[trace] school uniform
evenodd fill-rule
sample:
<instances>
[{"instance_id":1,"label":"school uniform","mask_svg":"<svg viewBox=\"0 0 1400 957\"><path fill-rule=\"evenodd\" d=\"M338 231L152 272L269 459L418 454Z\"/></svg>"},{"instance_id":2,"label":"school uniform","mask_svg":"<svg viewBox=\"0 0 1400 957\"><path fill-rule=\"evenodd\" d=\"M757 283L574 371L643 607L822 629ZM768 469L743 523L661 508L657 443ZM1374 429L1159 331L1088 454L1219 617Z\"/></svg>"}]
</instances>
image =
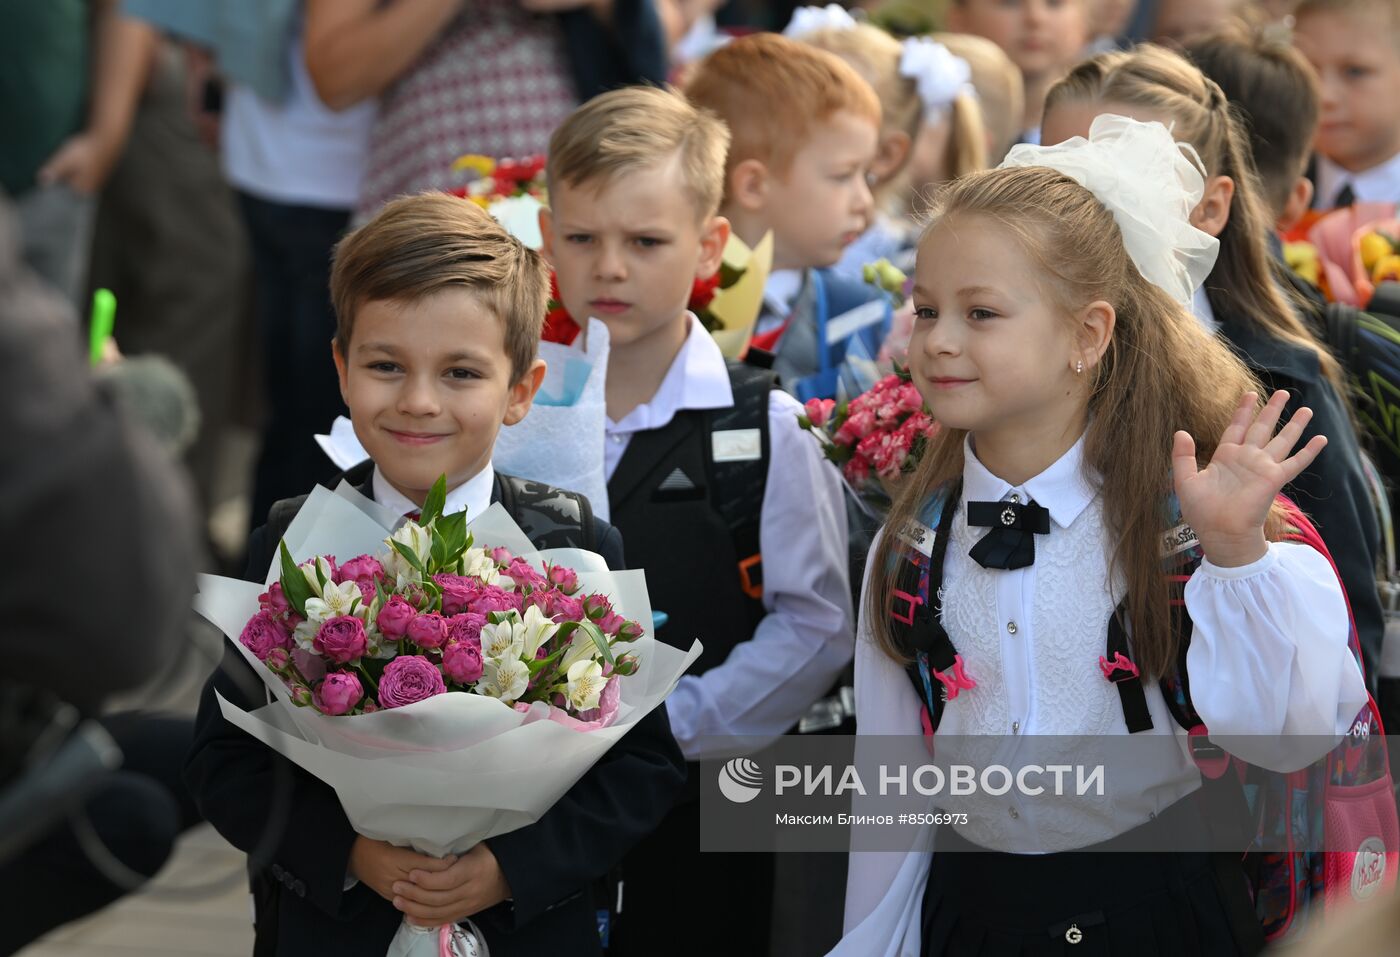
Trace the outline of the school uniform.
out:
<instances>
[{"instance_id":1,"label":"school uniform","mask_svg":"<svg viewBox=\"0 0 1400 957\"><path fill-rule=\"evenodd\" d=\"M1087 953L1237 954L1254 952L1236 941L1240 929L1228 916L1244 889L1242 869L1230 886L1205 854L1073 854L1189 814L1202 780L1157 682L1142 682L1154 735L1177 735L1160 760L1140 770L1138 792L1032 801L1013 792L969 798L967 823L937 828L933 853L852 852L846 904L846 935L834 956L1074 953L1075 941L1064 936L1076 921ZM1099 670L1110 616L1125 594L1123 578L1110 569L1114 537L1107 525L1098 479L1083 465L1083 438L1043 473L1015 487L985 469L968 443L961 493L948 531L940 620L976 684L945 703L938 735L1000 735L1013 766L1029 735L1113 736L1129 734L1118 690ZM1343 595L1326 557L1304 545L1273 542L1263 558L1244 567L1220 568L1206 560L1185 586L1185 600L1194 628L1186 660L1193 706L1215 737L1229 736L1236 757L1277 771L1298 766L1300 734L1341 735L1367 701L1361 674L1348 648L1348 617ZM904 667L885 656L862 627L856 643L856 694L860 734L920 735L922 703ZM988 531L968 523L968 502L1011 502L1014 498L1049 510L1048 534L1036 535L1033 563L1017 569L985 568L968 554ZM951 846L984 853L943 853ZM1007 853L1031 846L1048 853Z\"/></svg>"},{"instance_id":2,"label":"school uniform","mask_svg":"<svg viewBox=\"0 0 1400 957\"><path fill-rule=\"evenodd\" d=\"M403 916L391 904L348 876L348 857L356 837L332 789L223 719L214 692L250 710L265 701L264 684L235 649L228 648L223 663L204 689L196 722L196 739L184 773L202 813L232 844L249 853L254 889L258 954L329 953L382 957ZM486 840L510 887L512 898L473 916L493 955L585 955L601 953L590 883L607 871L635 841L653 828L684 782L684 767L662 707L656 709L627 734L535 824ZM502 479L489 467L448 495L444 511L479 515L492 503L506 498ZM348 480L383 505L409 512L418 508L394 490L368 462L345 473ZM278 543L261 528L251 537L249 579L261 582ZM612 568L622 568L621 537L613 527L597 522L597 550Z\"/></svg>"},{"instance_id":3,"label":"school uniform","mask_svg":"<svg viewBox=\"0 0 1400 957\"><path fill-rule=\"evenodd\" d=\"M852 398L869 386L842 372L850 360L874 359L890 329L892 311L888 297L875 286L841 274L833 269L779 270L769 275L752 345L774 355L772 370L779 375L783 388L803 403L812 398L834 398L842 388Z\"/></svg>"},{"instance_id":4,"label":"school uniform","mask_svg":"<svg viewBox=\"0 0 1400 957\"><path fill-rule=\"evenodd\" d=\"M796 422L802 406L772 383L770 374L725 361L710 334L691 316L686 340L653 397L607 428L605 462L612 520L628 540L630 561L647 569L651 605L669 616L657 637L683 648L700 638L705 651L667 700L672 730L688 761L716 759L759 748L792 728L850 661L852 653L851 605L846 568L846 529L838 475ZM613 952L628 955L706 953L713 942L694 929L720 915L762 940L771 896L771 855L699 854L698 783L693 777L685 796L656 833L640 843L622 864L623 902ZM724 499L748 492L748 516L736 516ZM730 524L737 518L757 527L751 547L743 547L744 530ZM739 481L733 471L757 465Z\"/></svg>"},{"instance_id":5,"label":"school uniform","mask_svg":"<svg viewBox=\"0 0 1400 957\"><path fill-rule=\"evenodd\" d=\"M1220 291L1203 287L1197 294L1194 311L1222 338L1262 381L1266 391L1285 390L1290 394L1280 421L1287 421L1299 408L1309 407L1314 413L1298 442L1299 448L1315 435L1327 436L1328 446L1283 492L1310 517L1331 552L1351 606L1368 681L1377 676L1386 621L1376 583L1375 571L1381 552L1381 531L1361 464L1361 448L1344 400L1324 376L1315 352L1263 333L1255 323L1245 320Z\"/></svg>"},{"instance_id":6,"label":"school uniform","mask_svg":"<svg viewBox=\"0 0 1400 957\"><path fill-rule=\"evenodd\" d=\"M1316 156L1313 171L1315 187L1313 207L1320 210L1330 210L1360 202L1400 203L1400 152L1379 164L1364 171L1350 172L1322 155Z\"/></svg>"}]
</instances>

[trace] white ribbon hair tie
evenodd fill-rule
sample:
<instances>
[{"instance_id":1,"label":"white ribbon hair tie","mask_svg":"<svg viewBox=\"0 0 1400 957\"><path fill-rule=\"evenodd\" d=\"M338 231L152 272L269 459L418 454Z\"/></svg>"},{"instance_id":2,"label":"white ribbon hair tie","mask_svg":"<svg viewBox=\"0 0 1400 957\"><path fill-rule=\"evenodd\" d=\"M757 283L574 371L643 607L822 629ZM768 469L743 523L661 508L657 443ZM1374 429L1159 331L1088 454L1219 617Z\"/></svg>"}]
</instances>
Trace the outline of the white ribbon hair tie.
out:
<instances>
[{"instance_id":1,"label":"white ribbon hair tie","mask_svg":"<svg viewBox=\"0 0 1400 957\"><path fill-rule=\"evenodd\" d=\"M824 7L810 6L799 7L795 9L789 22L782 32L783 36L794 40L823 29L838 29L845 30L857 28L857 22L845 9L832 2Z\"/></svg>"},{"instance_id":2,"label":"white ribbon hair tie","mask_svg":"<svg viewBox=\"0 0 1400 957\"><path fill-rule=\"evenodd\" d=\"M943 45L927 37L910 37L903 41L903 48L899 68L900 76L915 80L919 96L924 106L924 118L931 121L938 118L951 106L958 95L966 93L976 96L971 81L971 68L965 60L956 56Z\"/></svg>"},{"instance_id":3,"label":"white ribbon hair tie","mask_svg":"<svg viewBox=\"0 0 1400 957\"><path fill-rule=\"evenodd\" d=\"M1099 114L1091 124L1088 138L1074 137L1054 146L1016 145L998 168L1045 167L1061 172L1086 188L1110 211L1120 229L1126 250L1142 276L1189 309L1195 291L1211 272L1219 252L1219 240L1193 226L1188 218L1204 194L1205 166L1191 145L1175 141L1170 131L1159 122L1143 122L1113 114Z\"/></svg>"}]
</instances>

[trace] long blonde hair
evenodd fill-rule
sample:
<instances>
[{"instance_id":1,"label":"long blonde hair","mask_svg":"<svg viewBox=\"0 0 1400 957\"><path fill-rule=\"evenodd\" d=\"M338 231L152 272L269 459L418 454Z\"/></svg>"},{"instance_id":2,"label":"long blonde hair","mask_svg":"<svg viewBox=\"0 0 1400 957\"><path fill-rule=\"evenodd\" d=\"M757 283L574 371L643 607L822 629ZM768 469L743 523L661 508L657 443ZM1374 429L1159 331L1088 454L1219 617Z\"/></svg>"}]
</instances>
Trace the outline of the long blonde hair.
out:
<instances>
[{"instance_id":1,"label":"long blonde hair","mask_svg":"<svg viewBox=\"0 0 1400 957\"><path fill-rule=\"evenodd\" d=\"M1102 360L1091 374L1084 458L1085 468L1100 475L1105 519L1114 548L1111 565L1124 576L1135 661L1146 675L1163 675L1177 651L1170 623L1168 589L1158 549L1165 526L1164 502L1172 487L1170 457L1174 431L1185 430L1196 440L1198 460L1208 462L1242 395L1261 392L1257 380L1225 344L1206 331L1182 305L1142 277L1126 251L1115 218L1088 190L1055 170L1033 167L975 172L944 187L924 240L945 221L976 216L1008 230L1042 272L1051 304L1067 318L1095 300L1109 302L1117 312L1114 332ZM916 518L931 492L962 476L966 431L944 428L930 443L914 475L901 486L874 554L865 607L868 628L881 650L899 662L910 658L891 624L895 536L889 533ZM1273 515L1268 530L1274 538L1282 528L1279 514Z\"/></svg>"},{"instance_id":2,"label":"long blonde hair","mask_svg":"<svg viewBox=\"0 0 1400 957\"><path fill-rule=\"evenodd\" d=\"M1232 306L1234 312L1266 334L1316 354L1321 369L1341 396L1349 394L1338 363L1299 319L1293 303L1274 278L1267 238L1271 223L1251 157L1247 137L1219 86L1180 55L1146 43L1129 52L1106 52L1081 63L1051 88L1046 99L1046 114L1061 102L1118 103L1159 112L1172 119L1175 138L1193 144L1210 174L1229 177L1235 183L1228 221L1220 235L1220 256L1206 284L1211 293Z\"/></svg>"}]
</instances>

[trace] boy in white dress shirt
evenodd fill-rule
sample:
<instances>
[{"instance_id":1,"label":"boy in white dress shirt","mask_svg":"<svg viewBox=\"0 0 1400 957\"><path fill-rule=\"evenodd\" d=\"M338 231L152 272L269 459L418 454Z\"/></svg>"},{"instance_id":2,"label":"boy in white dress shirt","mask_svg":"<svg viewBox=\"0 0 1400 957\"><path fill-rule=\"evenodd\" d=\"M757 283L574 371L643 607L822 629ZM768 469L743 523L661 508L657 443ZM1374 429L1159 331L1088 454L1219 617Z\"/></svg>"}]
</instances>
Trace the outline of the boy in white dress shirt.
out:
<instances>
[{"instance_id":1,"label":"boy in white dress shirt","mask_svg":"<svg viewBox=\"0 0 1400 957\"><path fill-rule=\"evenodd\" d=\"M728 221L718 216L729 136L719 120L666 90L634 88L602 95L581 108L555 132L549 151L550 209L540 217L546 255L554 264L563 304L579 320L595 315L610 328L605 458L612 520L627 540L629 563L646 568L652 605L670 616L658 637L681 645L700 637L706 650L667 701L673 732L691 762L753 750L789 730L853 657L844 511L838 477L796 422L802 407L776 385L771 372L725 361L713 339L687 307L693 282L715 274L729 233ZM677 930L724 915L763 941L769 905L771 856L698 854L698 789L692 764L692 787L659 831L623 861L624 896L611 951L618 954L688 954L687 946L706 947L705 937Z\"/></svg>"},{"instance_id":2,"label":"boy in white dress shirt","mask_svg":"<svg viewBox=\"0 0 1400 957\"><path fill-rule=\"evenodd\" d=\"M1295 43L1317 71L1320 83L1321 112L1318 133L1315 208L1327 210L1357 202L1400 202L1400 99L1393 94L1400 82L1400 4L1393 0L1303 0L1296 12Z\"/></svg>"}]
</instances>

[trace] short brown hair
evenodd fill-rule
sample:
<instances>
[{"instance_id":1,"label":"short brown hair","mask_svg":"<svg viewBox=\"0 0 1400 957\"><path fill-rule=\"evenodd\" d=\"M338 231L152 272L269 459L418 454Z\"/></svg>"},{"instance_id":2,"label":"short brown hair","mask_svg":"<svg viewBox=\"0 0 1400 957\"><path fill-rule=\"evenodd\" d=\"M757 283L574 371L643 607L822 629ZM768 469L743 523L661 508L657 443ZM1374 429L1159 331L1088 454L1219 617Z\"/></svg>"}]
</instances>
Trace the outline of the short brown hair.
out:
<instances>
[{"instance_id":1,"label":"short brown hair","mask_svg":"<svg viewBox=\"0 0 1400 957\"><path fill-rule=\"evenodd\" d=\"M574 111L555 131L550 140L547 166L549 183L561 182L573 186L592 182L607 183L621 175L674 157L678 161L682 184L703 219L716 214L724 190L725 166L730 140L728 129L713 113L697 108L675 91L639 85L598 95Z\"/></svg>"},{"instance_id":2,"label":"short brown hair","mask_svg":"<svg viewBox=\"0 0 1400 957\"><path fill-rule=\"evenodd\" d=\"M1252 26L1237 20L1188 48L1187 55L1205 74L1216 82L1239 114L1249 134L1251 150L1266 200L1277 217L1285 207L1290 193L1306 166L1319 117L1319 97L1316 78L1309 64L1278 27Z\"/></svg>"},{"instance_id":3,"label":"short brown hair","mask_svg":"<svg viewBox=\"0 0 1400 957\"><path fill-rule=\"evenodd\" d=\"M357 308L369 301L415 302L444 289L462 287L472 290L504 324L505 344L515 379L524 374L536 357L549 294L548 271L540 255L522 244L476 203L441 193L425 193L391 200L371 220L341 240L334 252L330 289L337 320L336 343L342 354L348 353Z\"/></svg>"},{"instance_id":4,"label":"short brown hair","mask_svg":"<svg viewBox=\"0 0 1400 957\"><path fill-rule=\"evenodd\" d=\"M726 179L737 164L749 159L758 159L777 175L784 175L811 133L812 127L845 110L881 126L881 107L873 88L850 66L835 55L776 34L760 33L738 38L708 55L697 65L686 83L685 92L691 102L718 115L728 126L732 137L726 168Z\"/></svg>"}]
</instances>

